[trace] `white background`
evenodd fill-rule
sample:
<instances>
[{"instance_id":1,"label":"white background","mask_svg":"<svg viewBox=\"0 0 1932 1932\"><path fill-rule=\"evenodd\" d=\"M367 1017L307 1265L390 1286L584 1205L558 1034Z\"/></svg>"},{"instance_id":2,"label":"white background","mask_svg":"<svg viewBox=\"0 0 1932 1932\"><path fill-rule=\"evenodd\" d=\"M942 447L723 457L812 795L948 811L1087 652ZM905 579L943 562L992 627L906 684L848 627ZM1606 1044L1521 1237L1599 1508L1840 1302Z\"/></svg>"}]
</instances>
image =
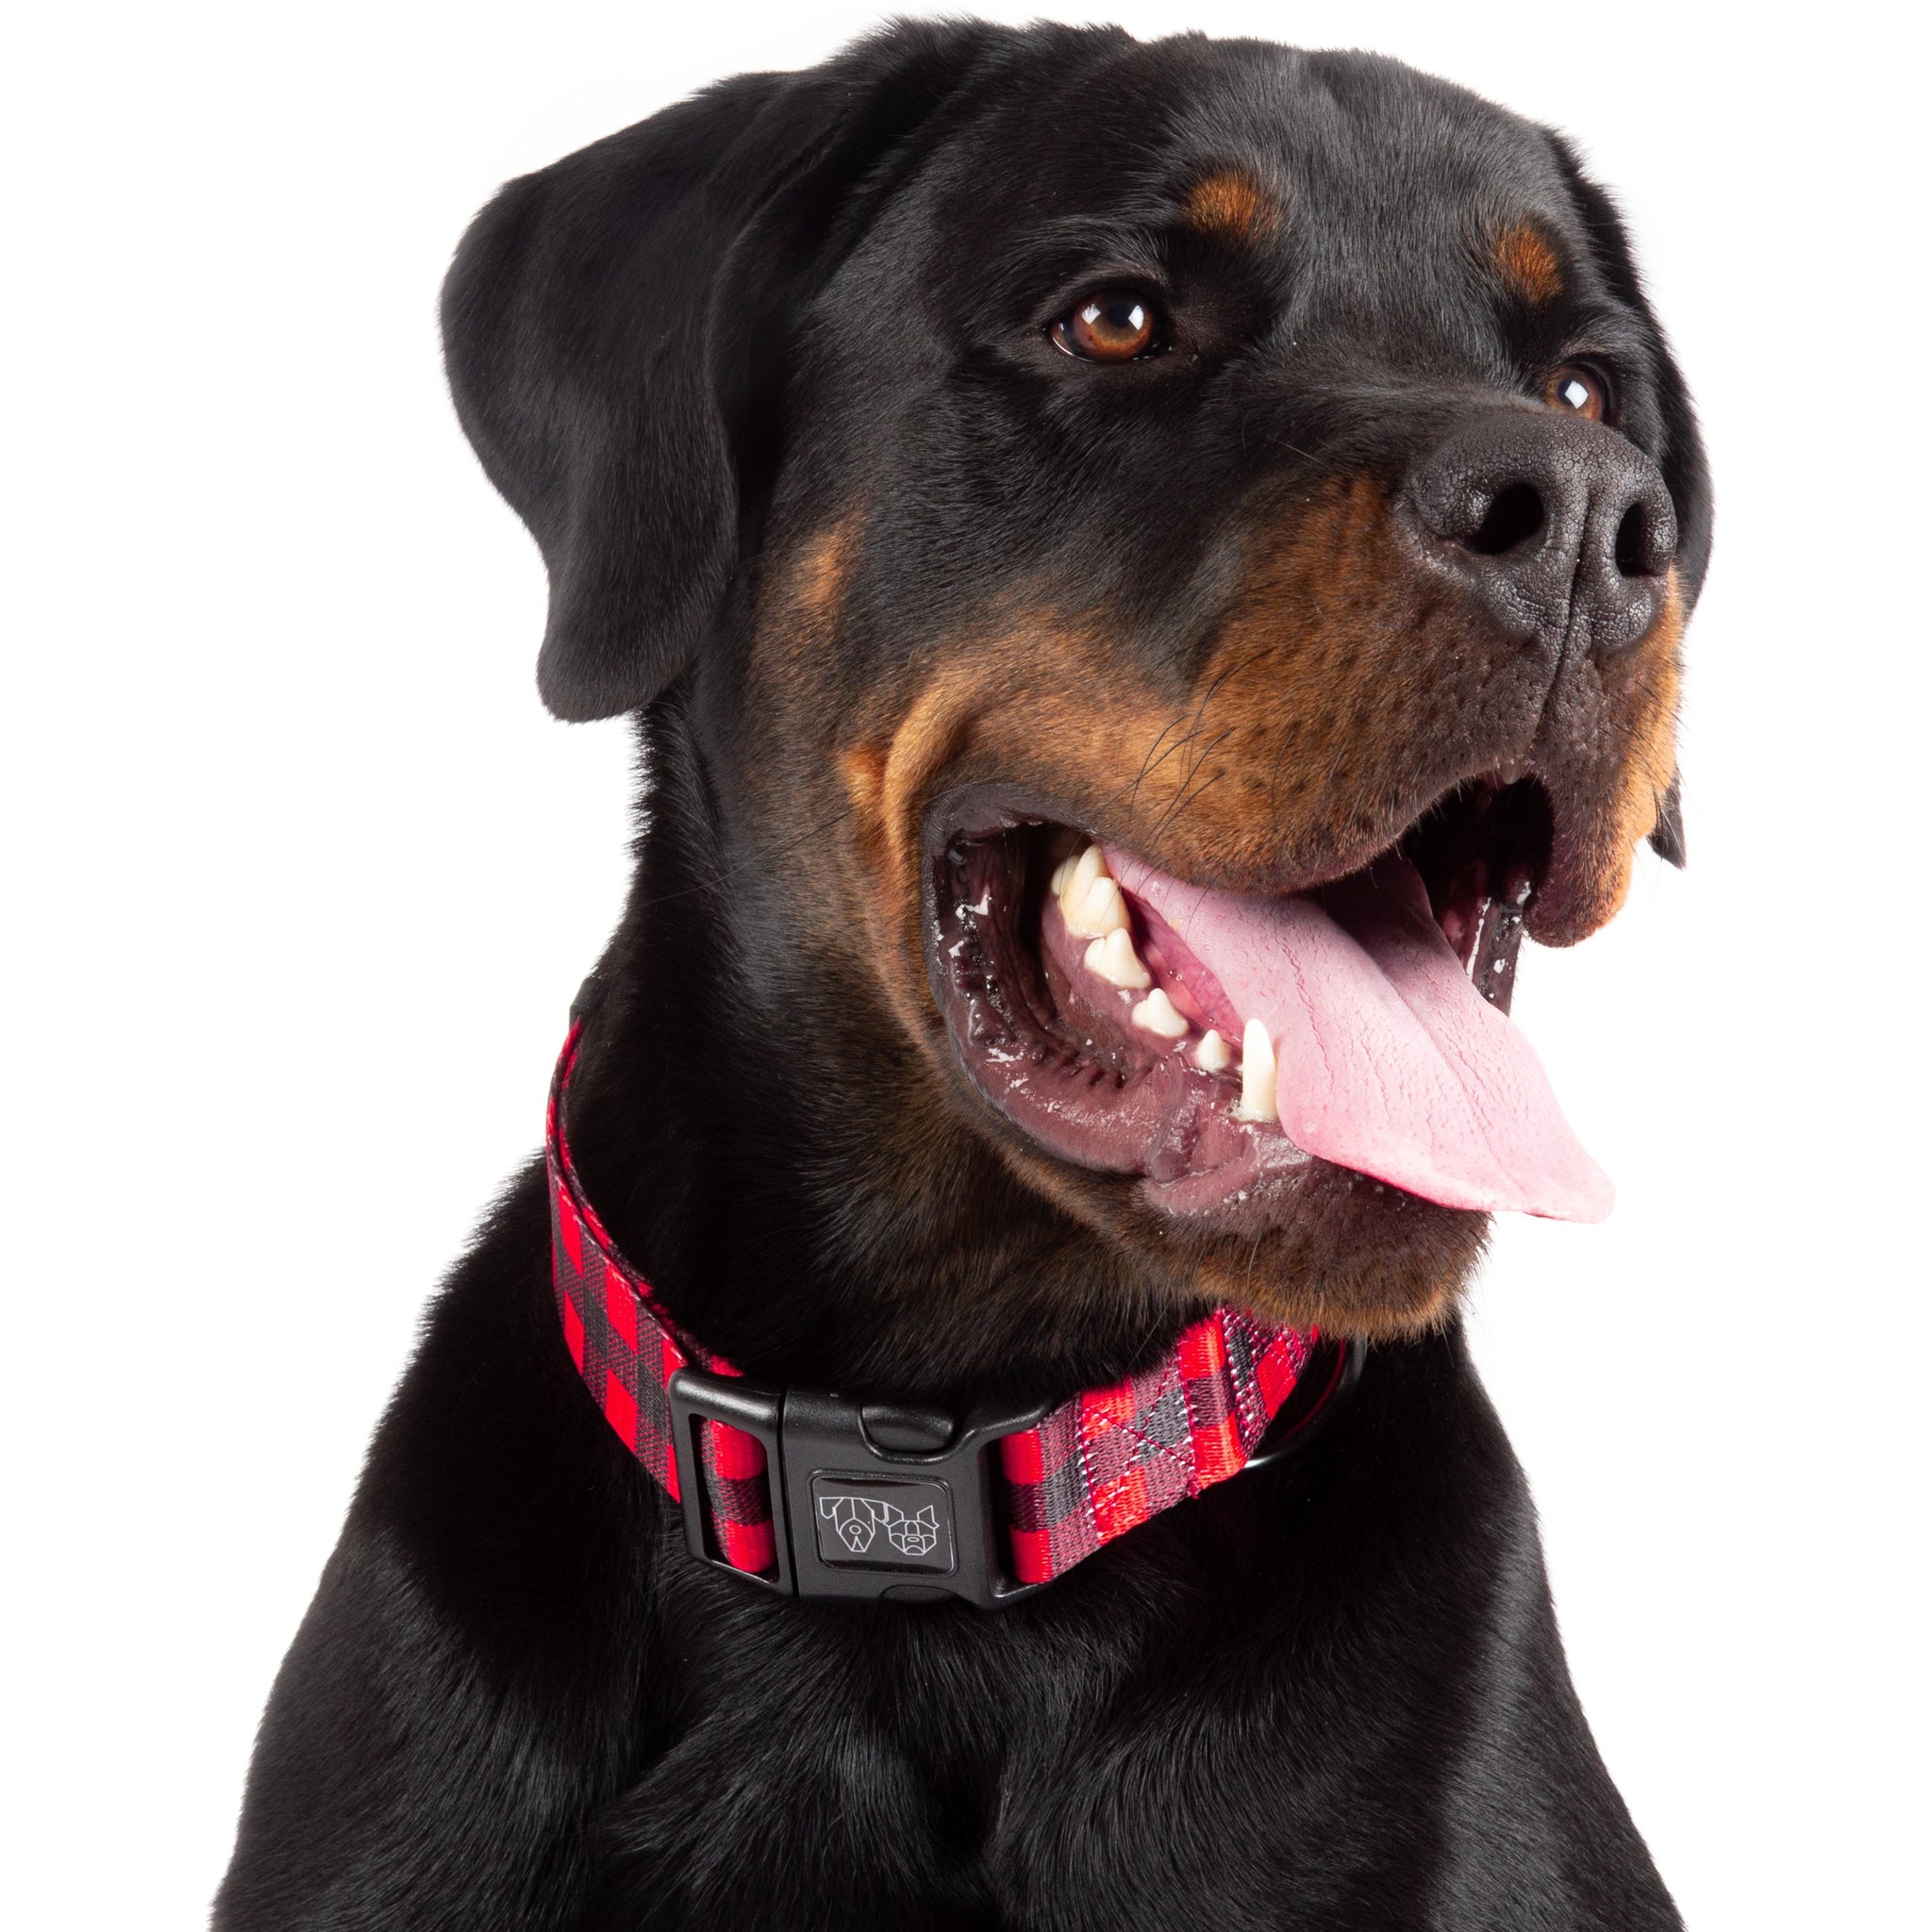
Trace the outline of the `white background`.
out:
<instances>
[{"instance_id":1,"label":"white background","mask_svg":"<svg viewBox=\"0 0 1932 1932\"><path fill-rule=\"evenodd\" d=\"M4 856L5 1525L2 1916L27 1928L195 1926L225 1861L256 1715L334 1536L366 1441L433 1285L499 1182L531 1151L568 997L614 921L625 871L627 731L549 722L531 687L544 591L534 550L475 469L445 403L434 324L438 280L462 225L495 186L728 71L811 63L870 20L858 6L351 5L39 8L7 56L0 757ZM1718 485L1717 557L1695 625L1684 753L1692 871L1646 869L1620 924L1578 953L1531 958L1518 1011L1622 1199L1601 1229L1505 1224L1473 1307L1476 1347L1536 1490L1574 1670L1607 1758L1694 1927L1924 1926L1925 1632L1925 807L1924 40L1853 5L1791 19L1625 1L1605 8L1128 5L1113 14L1143 36L1191 26L1395 53L1571 131L1624 202L1651 286L1703 408Z\"/></svg>"}]
</instances>

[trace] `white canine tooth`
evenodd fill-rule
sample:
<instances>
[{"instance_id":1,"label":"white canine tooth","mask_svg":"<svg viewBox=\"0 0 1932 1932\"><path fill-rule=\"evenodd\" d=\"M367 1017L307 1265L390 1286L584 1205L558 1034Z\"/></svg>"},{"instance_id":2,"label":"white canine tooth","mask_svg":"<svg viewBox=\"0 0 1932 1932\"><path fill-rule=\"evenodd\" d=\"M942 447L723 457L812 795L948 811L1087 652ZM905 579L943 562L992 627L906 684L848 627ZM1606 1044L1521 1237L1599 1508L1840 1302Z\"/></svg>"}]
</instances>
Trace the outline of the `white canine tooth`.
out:
<instances>
[{"instance_id":1,"label":"white canine tooth","mask_svg":"<svg viewBox=\"0 0 1932 1932\"><path fill-rule=\"evenodd\" d=\"M1091 939L1104 937L1125 926L1127 922L1124 901L1118 886L1110 877L1104 874L1093 879L1077 897L1077 880L1070 891L1071 910L1063 902L1063 910L1069 929L1078 936Z\"/></svg>"},{"instance_id":2,"label":"white canine tooth","mask_svg":"<svg viewBox=\"0 0 1932 1932\"><path fill-rule=\"evenodd\" d=\"M1204 1071L1213 1074L1224 1072L1231 1065L1233 1057L1229 1043L1217 1029L1209 1028L1197 1045L1193 1056L1196 1065Z\"/></svg>"},{"instance_id":3,"label":"white canine tooth","mask_svg":"<svg viewBox=\"0 0 1932 1932\"><path fill-rule=\"evenodd\" d=\"M1164 991L1157 988L1144 999L1135 1005L1129 1017L1135 1025L1167 1040L1178 1040L1189 1031L1189 1023L1174 1008Z\"/></svg>"},{"instance_id":4,"label":"white canine tooth","mask_svg":"<svg viewBox=\"0 0 1932 1932\"><path fill-rule=\"evenodd\" d=\"M1115 988L1125 990L1143 990L1151 984L1151 976L1136 952L1128 929L1124 924L1090 943L1083 958L1087 970Z\"/></svg>"},{"instance_id":5,"label":"white canine tooth","mask_svg":"<svg viewBox=\"0 0 1932 1932\"><path fill-rule=\"evenodd\" d=\"M1074 924L1080 905L1093 881L1106 874L1105 858L1098 846L1089 844L1070 862L1063 879L1056 873L1057 888L1062 913L1070 926Z\"/></svg>"},{"instance_id":6,"label":"white canine tooth","mask_svg":"<svg viewBox=\"0 0 1932 1932\"><path fill-rule=\"evenodd\" d=\"M1249 1122L1274 1122L1276 1118L1276 1060L1266 1026L1258 1018L1246 1021L1242 1038L1242 1074L1241 1098L1236 1108L1236 1118Z\"/></svg>"},{"instance_id":7,"label":"white canine tooth","mask_svg":"<svg viewBox=\"0 0 1932 1932\"><path fill-rule=\"evenodd\" d=\"M1077 861L1075 856L1070 855L1058 865L1051 876L1050 887L1051 893L1057 898L1061 895L1072 875Z\"/></svg>"}]
</instances>

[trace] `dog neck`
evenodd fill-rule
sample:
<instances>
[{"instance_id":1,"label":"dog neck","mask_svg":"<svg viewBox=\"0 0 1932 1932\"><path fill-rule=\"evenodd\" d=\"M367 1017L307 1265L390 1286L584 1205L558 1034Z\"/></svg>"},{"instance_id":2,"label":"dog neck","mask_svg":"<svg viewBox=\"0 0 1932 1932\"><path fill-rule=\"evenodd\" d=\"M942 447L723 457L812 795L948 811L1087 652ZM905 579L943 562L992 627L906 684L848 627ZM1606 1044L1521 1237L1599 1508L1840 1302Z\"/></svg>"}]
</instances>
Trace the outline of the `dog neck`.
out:
<instances>
[{"instance_id":1,"label":"dog neck","mask_svg":"<svg viewBox=\"0 0 1932 1932\"><path fill-rule=\"evenodd\" d=\"M991 1609L1044 1586L1112 1541L1207 1489L1298 1452L1354 1379L1360 1350L1328 1343L1325 1374L1307 1374L1319 1339L1224 1306L1184 1329L1174 1345L1139 1374L1050 1405L978 1401L965 1413L860 1400L838 1391L759 1387L681 1330L614 1242L585 1189L569 1145L570 1095L586 1020L603 1007L607 987L592 974L573 1008L573 1028L554 1078L545 1128L554 1289L563 1340L586 1388L625 1446L679 1505L691 1555L784 1596L933 1599L952 1595Z\"/></svg>"}]
</instances>

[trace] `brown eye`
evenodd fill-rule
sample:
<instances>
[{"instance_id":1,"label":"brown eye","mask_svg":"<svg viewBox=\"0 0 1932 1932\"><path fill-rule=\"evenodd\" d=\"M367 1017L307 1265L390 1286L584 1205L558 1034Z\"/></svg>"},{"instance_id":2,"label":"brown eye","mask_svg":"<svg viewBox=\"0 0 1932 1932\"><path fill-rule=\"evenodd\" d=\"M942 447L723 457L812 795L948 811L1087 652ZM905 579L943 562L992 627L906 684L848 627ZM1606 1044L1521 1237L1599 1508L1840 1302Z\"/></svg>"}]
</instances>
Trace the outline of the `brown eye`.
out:
<instances>
[{"instance_id":1,"label":"brown eye","mask_svg":"<svg viewBox=\"0 0 1932 1932\"><path fill-rule=\"evenodd\" d=\"M1607 379L1589 364L1574 362L1561 365L1550 375L1544 393L1546 403L1552 408L1582 415L1591 421L1604 422L1609 417L1610 402Z\"/></svg>"},{"instance_id":2,"label":"brown eye","mask_svg":"<svg viewBox=\"0 0 1932 1932\"><path fill-rule=\"evenodd\" d=\"M1158 352L1161 346L1159 321L1153 305L1142 295L1124 290L1105 290L1086 299L1052 325L1049 334L1056 346L1077 358L1107 362L1124 362Z\"/></svg>"}]
</instances>

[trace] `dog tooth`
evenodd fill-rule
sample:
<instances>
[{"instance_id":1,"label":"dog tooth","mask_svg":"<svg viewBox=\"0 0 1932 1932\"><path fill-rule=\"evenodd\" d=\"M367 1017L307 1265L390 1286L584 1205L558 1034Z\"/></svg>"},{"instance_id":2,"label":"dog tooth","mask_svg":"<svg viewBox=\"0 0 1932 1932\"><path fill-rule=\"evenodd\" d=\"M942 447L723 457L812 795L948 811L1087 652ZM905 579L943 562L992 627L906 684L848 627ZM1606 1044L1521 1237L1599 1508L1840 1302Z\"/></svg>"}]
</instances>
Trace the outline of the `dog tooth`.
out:
<instances>
[{"instance_id":1,"label":"dog tooth","mask_svg":"<svg viewBox=\"0 0 1932 1932\"><path fill-rule=\"evenodd\" d=\"M1143 990L1151 984L1151 976L1134 948L1129 931L1124 924L1090 943L1083 958L1087 970L1115 988L1124 990Z\"/></svg>"},{"instance_id":2,"label":"dog tooth","mask_svg":"<svg viewBox=\"0 0 1932 1932\"><path fill-rule=\"evenodd\" d=\"M1074 880L1076 874L1080 874L1083 884L1106 870L1104 855L1098 846L1090 844L1067 855L1056 867L1051 876L1051 891L1057 897L1063 896Z\"/></svg>"},{"instance_id":3,"label":"dog tooth","mask_svg":"<svg viewBox=\"0 0 1932 1932\"><path fill-rule=\"evenodd\" d=\"M1216 1074L1225 1071L1232 1063L1232 1051L1226 1040L1217 1029L1209 1028L1204 1035L1195 1050L1194 1058L1196 1065L1206 1072Z\"/></svg>"},{"instance_id":4,"label":"dog tooth","mask_svg":"<svg viewBox=\"0 0 1932 1932\"><path fill-rule=\"evenodd\" d=\"M1164 1039L1178 1040L1189 1031L1189 1022L1175 1009L1164 990L1156 988L1147 997L1135 1005L1129 1017L1135 1025Z\"/></svg>"},{"instance_id":5,"label":"dog tooth","mask_svg":"<svg viewBox=\"0 0 1932 1932\"><path fill-rule=\"evenodd\" d=\"M1242 1039L1242 1077L1241 1097L1235 1111L1238 1119L1254 1123L1274 1122L1276 1117L1276 1060L1264 1022L1252 1018L1245 1023Z\"/></svg>"},{"instance_id":6,"label":"dog tooth","mask_svg":"<svg viewBox=\"0 0 1932 1932\"><path fill-rule=\"evenodd\" d=\"M1076 930L1080 908L1091 888L1097 879L1107 875L1104 856L1097 845L1088 845L1068 863L1063 880L1059 873L1056 873L1058 897L1063 918L1071 929Z\"/></svg>"},{"instance_id":7,"label":"dog tooth","mask_svg":"<svg viewBox=\"0 0 1932 1932\"><path fill-rule=\"evenodd\" d=\"M1106 874L1105 857L1097 845L1091 844L1083 848L1070 862L1063 879L1056 873L1057 887L1063 911L1070 917L1093 881Z\"/></svg>"},{"instance_id":8,"label":"dog tooth","mask_svg":"<svg viewBox=\"0 0 1932 1932\"><path fill-rule=\"evenodd\" d=\"M1077 898L1071 890L1069 897L1074 901L1070 912L1063 907L1069 929L1078 936L1091 939L1104 938L1113 931L1125 927L1127 921L1124 902L1118 884L1104 874L1092 880Z\"/></svg>"}]
</instances>

